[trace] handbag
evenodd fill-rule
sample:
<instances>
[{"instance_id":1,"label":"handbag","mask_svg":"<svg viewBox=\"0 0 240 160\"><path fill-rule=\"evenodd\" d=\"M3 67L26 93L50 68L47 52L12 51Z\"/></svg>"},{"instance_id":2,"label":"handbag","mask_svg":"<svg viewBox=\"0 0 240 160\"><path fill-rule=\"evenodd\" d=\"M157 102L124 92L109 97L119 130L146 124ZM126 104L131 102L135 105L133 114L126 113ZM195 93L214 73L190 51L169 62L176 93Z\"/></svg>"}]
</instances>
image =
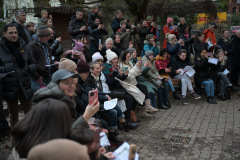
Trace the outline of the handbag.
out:
<instances>
[{"instance_id":1,"label":"handbag","mask_svg":"<svg viewBox=\"0 0 240 160\"><path fill-rule=\"evenodd\" d=\"M226 86L224 96L226 99L230 99L231 98L231 94L230 89L231 88L227 87Z\"/></svg>"},{"instance_id":2,"label":"handbag","mask_svg":"<svg viewBox=\"0 0 240 160\"><path fill-rule=\"evenodd\" d=\"M156 86L161 87L162 87L162 81L159 79L151 79L151 80Z\"/></svg>"}]
</instances>

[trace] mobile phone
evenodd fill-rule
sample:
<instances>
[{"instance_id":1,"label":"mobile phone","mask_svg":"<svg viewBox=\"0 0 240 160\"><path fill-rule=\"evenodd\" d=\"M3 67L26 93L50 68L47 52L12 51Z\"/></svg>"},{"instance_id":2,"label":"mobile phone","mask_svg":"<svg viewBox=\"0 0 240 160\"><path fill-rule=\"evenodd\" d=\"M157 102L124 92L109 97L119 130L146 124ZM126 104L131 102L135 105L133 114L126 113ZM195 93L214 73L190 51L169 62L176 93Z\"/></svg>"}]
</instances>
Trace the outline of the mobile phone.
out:
<instances>
[{"instance_id":1,"label":"mobile phone","mask_svg":"<svg viewBox=\"0 0 240 160\"><path fill-rule=\"evenodd\" d=\"M122 67L120 68L124 71L122 72L126 72L128 69L128 67Z\"/></svg>"},{"instance_id":2,"label":"mobile phone","mask_svg":"<svg viewBox=\"0 0 240 160\"><path fill-rule=\"evenodd\" d=\"M98 90L93 90L89 92L89 104L92 104L96 98L98 102Z\"/></svg>"},{"instance_id":3,"label":"mobile phone","mask_svg":"<svg viewBox=\"0 0 240 160\"><path fill-rule=\"evenodd\" d=\"M130 145L129 156L129 160L134 160L135 158L136 151L137 147L137 145L133 144Z\"/></svg>"},{"instance_id":4,"label":"mobile phone","mask_svg":"<svg viewBox=\"0 0 240 160\"><path fill-rule=\"evenodd\" d=\"M99 44L101 44L101 39L99 39Z\"/></svg>"}]
</instances>

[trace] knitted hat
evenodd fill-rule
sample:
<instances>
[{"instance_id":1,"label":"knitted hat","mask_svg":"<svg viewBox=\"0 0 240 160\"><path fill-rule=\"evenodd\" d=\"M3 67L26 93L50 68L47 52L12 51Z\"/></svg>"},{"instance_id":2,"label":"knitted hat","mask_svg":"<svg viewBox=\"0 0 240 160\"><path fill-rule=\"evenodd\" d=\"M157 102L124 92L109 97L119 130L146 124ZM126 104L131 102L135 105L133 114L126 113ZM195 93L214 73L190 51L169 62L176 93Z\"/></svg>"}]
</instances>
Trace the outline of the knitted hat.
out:
<instances>
[{"instance_id":1,"label":"knitted hat","mask_svg":"<svg viewBox=\"0 0 240 160\"><path fill-rule=\"evenodd\" d=\"M154 52L151 50L149 50L145 52L145 54L148 58L152 53L154 56Z\"/></svg>"},{"instance_id":2,"label":"knitted hat","mask_svg":"<svg viewBox=\"0 0 240 160\"><path fill-rule=\"evenodd\" d=\"M132 55L133 52L137 50L134 48L128 48L127 51L129 53Z\"/></svg>"},{"instance_id":3,"label":"knitted hat","mask_svg":"<svg viewBox=\"0 0 240 160\"><path fill-rule=\"evenodd\" d=\"M168 34L167 36L168 42L171 42L172 41L174 37L177 37L173 34Z\"/></svg>"},{"instance_id":4,"label":"knitted hat","mask_svg":"<svg viewBox=\"0 0 240 160\"><path fill-rule=\"evenodd\" d=\"M47 26L42 25L37 28L37 33L35 34L39 37L47 37L51 35L50 31Z\"/></svg>"},{"instance_id":5,"label":"knitted hat","mask_svg":"<svg viewBox=\"0 0 240 160\"><path fill-rule=\"evenodd\" d=\"M41 17L45 12L49 12L46 10L42 10L41 13Z\"/></svg>"},{"instance_id":6,"label":"knitted hat","mask_svg":"<svg viewBox=\"0 0 240 160\"><path fill-rule=\"evenodd\" d=\"M65 69L71 72L74 72L75 71L77 67L76 63L69 59L65 58L61 58L59 64L59 69Z\"/></svg>"},{"instance_id":7,"label":"knitted hat","mask_svg":"<svg viewBox=\"0 0 240 160\"><path fill-rule=\"evenodd\" d=\"M51 140L41 144L34 146L29 152L27 158L29 160L90 160L89 157L87 147L84 145L82 145L74 141L65 139L54 139L56 140Z\"/></svg>"},{"instance_id":8,"label":"knitted hat","mask_svg":"<svg viewBox=\"0 0 240 160\"><path fill-rule=\"evenodd\" d=\"M146 40L149 41L150 41L151 38L155 36L153 34L149 34L146 36Z\"/></svg>"},{"instance_id":9,"label":"knitted hat","mask_svg":"<svg viewBox=\"0 0 240 160\"><path fill-rule=\"evenodd\" d=\"M168 17L167 20L167 24L168 24L174 20L170 17Z\"/></svg>"},{"instance_id":10,"label":"knitted hat","mask_svg":"<svg viewBox=\"0 0 240 160\"><path fill-rule=\"evenodd\" d=\"M92 57L92 62L94 62L98 60L98 59L102 59L103 61L103 59L102 55L98 52L97 52L93 54Z\"/></svg>"},{"instance_id":11,"label":"knitted hat","mask_svg":"<svg viewBox=\"0 0 240 160\"><path fill-rule=\"evenodd\" d=\"M109 48L106 52L107 61L109 62L113 60L114 58L118 58L117 54L114 52L112 52Z\"/></svg>"},{"instance_id":12,"label":"knitted hat","mask_svg":"<svg viewBox=\"0 0 240 160\"><path fill-rule=\"evenodd\" d=\"M81 42L76 41L78 40L73 39L73 40L75 43L75 47L72 49L79 52L83 52L83 50L84 44Z\"/></svg>"},{"instance_id":13,"label":"knitted hat","mask_svg":"<svg viewBox=\"0 0 240 160\"><path fill-rule=\"evenodd\" d=\"M85 73L90 72L90 68L89 64L84 61L79 61L77 64L77 69L78 73Z\"/></svg>"},{"instance_id":14,"label":"knitted hat","mask_svg":"<svg viewBox=\"0 0 240 160\"><path fill-rule=\"evenodd\" d=\"M153 17L149 16L147 17L147 21L152 20L152 18Z\"/></svg>"}]
</instances>

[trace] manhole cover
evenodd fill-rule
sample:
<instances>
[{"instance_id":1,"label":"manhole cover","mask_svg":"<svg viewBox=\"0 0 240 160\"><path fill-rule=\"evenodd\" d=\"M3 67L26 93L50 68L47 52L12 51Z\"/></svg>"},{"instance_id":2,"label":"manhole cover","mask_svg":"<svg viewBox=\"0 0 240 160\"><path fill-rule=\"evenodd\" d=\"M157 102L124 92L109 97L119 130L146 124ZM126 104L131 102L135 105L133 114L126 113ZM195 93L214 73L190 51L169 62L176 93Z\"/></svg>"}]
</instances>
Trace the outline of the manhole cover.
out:
<instances>
[{"instance_id":1,"label":"manhole cover","mask_svg":"<svg viewBox=\"0 0 240 160\"><path fill-rule=\"evenodd\" d=\"M191 139L192 138L187 137L177 136L172 136L168 141L168 142L181 143L189 144L189 143Z\"/></svg>"}]
</instances>

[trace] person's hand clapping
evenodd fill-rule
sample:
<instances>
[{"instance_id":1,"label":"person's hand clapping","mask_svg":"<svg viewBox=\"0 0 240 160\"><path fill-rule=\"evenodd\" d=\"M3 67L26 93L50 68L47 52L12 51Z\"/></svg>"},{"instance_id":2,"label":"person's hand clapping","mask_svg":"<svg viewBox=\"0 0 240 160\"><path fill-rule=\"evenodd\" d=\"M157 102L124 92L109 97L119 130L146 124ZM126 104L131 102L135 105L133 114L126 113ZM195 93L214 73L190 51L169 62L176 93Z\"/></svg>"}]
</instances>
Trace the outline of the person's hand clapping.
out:
<instances>
[{"instance_id":1,"label":"person's hand clapping","mask_svg":"<svg viewBox=\"0 0 240 160\"><path fill-rule=\"evenodd\" d=\"M141 67L142 65L142 61L140 59L136 64L137 67Z\"/></svg>"},{"instance_id":2,"label":"person's hand clapping","mask_svg":"<svg viewBox=\"0 0 240 160\"><path fill-rule=\"evenodd\" d=\"M116 158L115 154L114 156L112 152L107 152L109 153L106 153L103 155L109 159L115 159Z\"/></svg>"},{"instance_id":3,"label":"person's hand clapping","mask_svg":"<svg viewBox=\"0 0 240 160\"><path fill-rule=\"evenodd\" d=\"M170 73L171 71L171 69L169 68L165 68L165 72Z\"/></svg>"},{"instance_id":4,"label":"person's hand clapping","mask_svg":"<svg viewBox=\"0 0 240 160\"><path fill-rule=\"evenodd\" d=\"M128 75L129 74L129 70L126 70L124 73L124 75Z\"/></svg>"},{"instance_id":5,"label":"person's hand clapping","mask_svg":"<svg viewBox=\"0 0 240 160\"><path fill-rule=\"evenodd\" d=\"M107 100L111 100L111 97L108 95L105 96L109 99Z\"/></svg>"}]
</instances>

